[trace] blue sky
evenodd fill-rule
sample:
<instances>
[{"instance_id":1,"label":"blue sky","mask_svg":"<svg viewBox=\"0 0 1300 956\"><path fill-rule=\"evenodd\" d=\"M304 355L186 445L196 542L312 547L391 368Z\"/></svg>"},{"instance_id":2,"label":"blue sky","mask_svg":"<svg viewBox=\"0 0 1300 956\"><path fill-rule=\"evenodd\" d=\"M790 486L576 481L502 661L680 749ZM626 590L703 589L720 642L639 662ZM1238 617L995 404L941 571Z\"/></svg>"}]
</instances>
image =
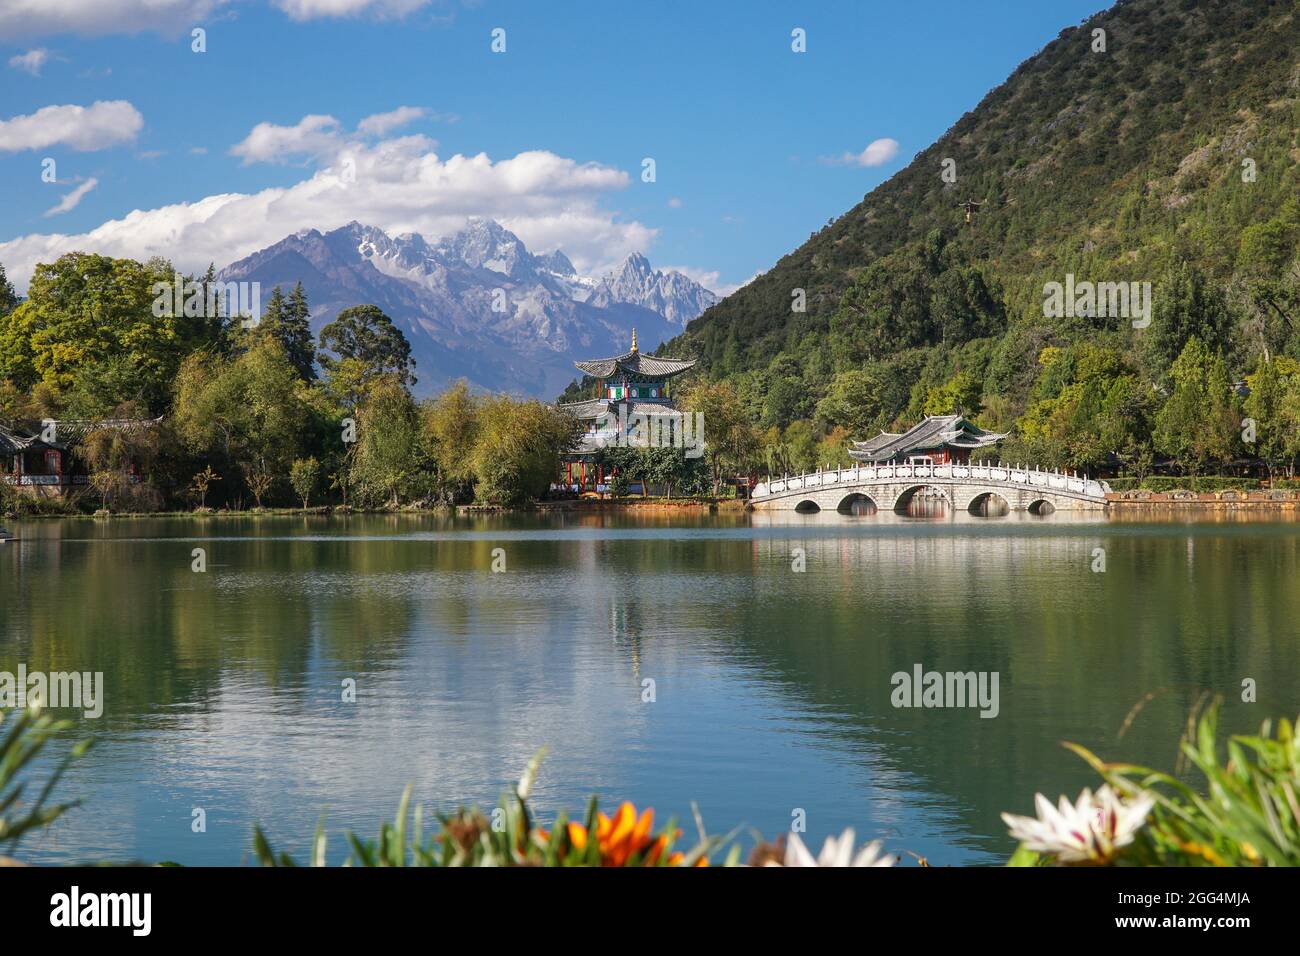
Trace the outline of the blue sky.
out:
<instances>
[{"instance_id":1,"label":"blue sky","mask_svg":"<svg viewBox=\"0 0 1300 956\"><path fill-rule=\"evenodd\" d=\"M353 217L395 231L446 232L472 213L501 219L537 252L562 247L583 270L598 271L637 248L658 267L679 267L725 291L762 271L903 166L1044 43L1101 8L1105 0L1001 0L990 2L648 3L415 0L152 0L78 0L0 0L0 259L21 286L32 264L76 247L124 255L166 254L186 268L215 257L218 266L304 227L331 228ZM846 161L877 140L897 141L876 147L879 166ZM404 107L408 122L374 120L360 133L358 122ZM191 52L191 26L206 29L207 52ZM791 51L791 30L806 29L807 53ZM656 182L641 181L643 158L655 159ZM55 159L58 182L41 181L45 158ZM491 52L494 28L505 29L505 53Z\"/></svg>"}]
</instances>

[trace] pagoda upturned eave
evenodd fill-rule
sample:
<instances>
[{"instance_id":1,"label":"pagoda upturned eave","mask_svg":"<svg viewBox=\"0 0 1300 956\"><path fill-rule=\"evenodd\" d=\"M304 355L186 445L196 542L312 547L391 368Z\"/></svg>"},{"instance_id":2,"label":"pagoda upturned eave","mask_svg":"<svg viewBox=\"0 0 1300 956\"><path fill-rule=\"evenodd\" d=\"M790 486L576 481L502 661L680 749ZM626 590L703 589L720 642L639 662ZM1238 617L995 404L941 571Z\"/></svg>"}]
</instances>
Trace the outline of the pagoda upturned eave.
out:
<instances>
[{"instance_id":1,"label":"pagoda upturned eave","mask_svg":"<svg viewBox=\"0 0 1300 956\"><path fill-rule=\"evenodd\" d=\"M608 379L620 373L628 375L665 379L689 370L695 366L696 360L682 360L654 357L634 349L617 357L575 362L575 367L586 374L598 379Z\"/></svg>"}]
</instances>

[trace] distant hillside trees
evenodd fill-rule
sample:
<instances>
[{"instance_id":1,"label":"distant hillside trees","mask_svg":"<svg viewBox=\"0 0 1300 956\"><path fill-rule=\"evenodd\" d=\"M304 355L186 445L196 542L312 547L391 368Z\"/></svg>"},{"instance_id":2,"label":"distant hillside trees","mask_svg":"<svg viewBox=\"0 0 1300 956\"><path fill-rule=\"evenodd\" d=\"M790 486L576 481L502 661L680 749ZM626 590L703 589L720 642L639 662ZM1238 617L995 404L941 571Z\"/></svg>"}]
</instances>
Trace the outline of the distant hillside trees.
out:
<instances>
[{"instance_id":1,"label":"distant hillside trees","mask_svg":"<svg viewBox=\"0 0 1300 956\"><path fill-rule=\"evenodd\" d=\"M853 439L908 427L924 414L959 410L986 427L1012 432L1003 453L1042 464L1140 474L1152 470L1204 472L1257 467L1290 470L1282 443L1227 442L1225 421L1236 384L1276 361L1300 361L1300 176L1294 134L1300 113L1294 51L1300 42L1300 18L1270 0L1170 2L1127 0L1061 33L907 166L758 277L704 313L665 348L673 356L695 356L704 375L733 383L753 426L779 439L764 446L787 460L806 458L808 422L818 442L844 427ZM1044 308L1044 286L1071 278L1092 283L1150 285L1152 321L1133 326L1134 314L1050 316ZM1086 347L1102 350L1113 367L1091 374L1080 368ZM1092 29L1100 27L1112 40L1104 59L1090 52ZM1280 398L1255 418L1276 428L1288 403ZM969 197L983 203L967 225L958 203ZM948 158L956 164L957 182L939 176ZM1194 410L1190 397L1198 386L1207 406Z\"/></svg>"}]
</instances>

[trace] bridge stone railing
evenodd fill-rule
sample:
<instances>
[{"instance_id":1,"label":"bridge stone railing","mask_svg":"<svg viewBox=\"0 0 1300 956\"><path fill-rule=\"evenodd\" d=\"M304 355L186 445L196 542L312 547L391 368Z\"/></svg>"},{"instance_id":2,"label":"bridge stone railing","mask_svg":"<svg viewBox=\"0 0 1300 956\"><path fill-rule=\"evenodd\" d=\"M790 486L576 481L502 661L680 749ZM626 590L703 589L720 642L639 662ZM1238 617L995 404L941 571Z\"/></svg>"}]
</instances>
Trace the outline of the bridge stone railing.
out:
<instances>
[{"instance_id":1,"label":"bridge stone railing","mask_svg":"<svg viewBox=\"0 0 1300 956\"><path fill-rule=\"evenodd\" d=\"M999 484L1077 494L1103 501L1110 488L1106 482L1070 473L1043 470L1024 465L948 463L933 464L860 465L759 482L752 491L751 500L758 500L797 492L902 481L956 481L985 483L995 486Z\"/></svg>"}]
</instances>

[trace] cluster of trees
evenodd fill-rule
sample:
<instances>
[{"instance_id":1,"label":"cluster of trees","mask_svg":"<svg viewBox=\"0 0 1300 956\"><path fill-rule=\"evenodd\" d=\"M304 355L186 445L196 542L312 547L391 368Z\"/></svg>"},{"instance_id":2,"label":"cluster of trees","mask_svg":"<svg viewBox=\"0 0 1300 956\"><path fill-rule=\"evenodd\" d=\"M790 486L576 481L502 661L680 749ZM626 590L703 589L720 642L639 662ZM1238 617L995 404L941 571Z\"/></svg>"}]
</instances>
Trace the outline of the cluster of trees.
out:
<instances>
[{"instance_id":1,"label":"cluster of trees","mask_svg":"<svg viewBox=\"0 0 1300 956\"><path fill-rule=\"evenodd\" d=\"M18 299L0 267L0 420L164 418L156 428L91 432L77 448L101 502L135 508L193 505L260 506L324 500L367 506L480 501L513 505L543 494L558 471L559 456L573 443L575 423L569 416L542 402L475 396L462 383L422 403L413 398L414 364L403 332L374 304L344 309L313 338L309 304L300 283L287 296L277 287L269 297L259 323L246 327L240 316L155 314L153 285L174 280L171 264L158 258L145 263L75 252L36 269L26 299ZM206 287L216 282L211 267L205 276L187 278Z\"/></svg>"},{"instance_id":2,"label":"cluster of trees","mask_svg":"<svg viewBox=\"0 0 1300 956\"><path fill-rule=\"evenodd\" d=\"M1300 202L1292 198L1263 223L1243 230L1231 276L1219 279L1193 257L1178 257L1153 276L1151 324L1134 329L1131 316L1044 317L1041 297L1022 315L1010 321L1011 297L976 265L964 265L939 234L863 270L821 331L795 336L763 365L725 372L758 435L764 458L778 462L780 471L846 463L847 441L908 428L926 415L962 414L988 429L1011 433L1001 455L1038 464L1145 476L1152 468L1194 476L1255 466L1292 474L1298 459L1295 448L1281 439L1293 426L1280 400L1246 399L1261 384L1266 394L1289 388L1300 353Z\"/></svg>"}]
</instances>

